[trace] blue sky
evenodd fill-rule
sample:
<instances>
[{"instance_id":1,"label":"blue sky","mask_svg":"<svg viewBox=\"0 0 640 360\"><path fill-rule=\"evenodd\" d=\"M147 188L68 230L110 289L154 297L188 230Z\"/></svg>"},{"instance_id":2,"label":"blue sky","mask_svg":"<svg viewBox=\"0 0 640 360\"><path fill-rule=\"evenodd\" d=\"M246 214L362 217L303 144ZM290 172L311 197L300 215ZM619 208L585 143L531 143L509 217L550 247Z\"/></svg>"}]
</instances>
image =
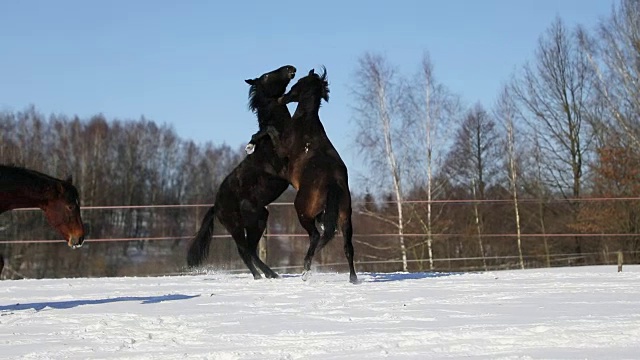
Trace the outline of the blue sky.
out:
<instances>
[{"instance_id":1,"label":"blue sky","mask_svg":"<svg viewBox=\"0 0 640 360\"><path fill-rule=\"evenodd\" d=\"M591 27L610 13L613 0L552 0L332 1L313 2L291 1L196 1L128 0L92 1L6 0L0 2L0 110L16 111L32 104L44 114L59 113L85 117L101 112L109 118L136 119L143 115L157 122L171 124L181 137L201 142L226 143L234 147L244 144L257 129L255 117L247 108L248 86L242 81L286 64L296 65L300 74L320 65L327 66L331 89L331 101L321 109L321 118L329 135L349 168L357 169L360 159L351 137L353 130L350 87L359 57L368 51L382 54L405 73L417 71L423 52L428 51L435 66L435 77L470 104L480 101L488 109L513 71L531 59L539 37L558 15L570 26L579 23Z\"/></svg>"}]
</instances>

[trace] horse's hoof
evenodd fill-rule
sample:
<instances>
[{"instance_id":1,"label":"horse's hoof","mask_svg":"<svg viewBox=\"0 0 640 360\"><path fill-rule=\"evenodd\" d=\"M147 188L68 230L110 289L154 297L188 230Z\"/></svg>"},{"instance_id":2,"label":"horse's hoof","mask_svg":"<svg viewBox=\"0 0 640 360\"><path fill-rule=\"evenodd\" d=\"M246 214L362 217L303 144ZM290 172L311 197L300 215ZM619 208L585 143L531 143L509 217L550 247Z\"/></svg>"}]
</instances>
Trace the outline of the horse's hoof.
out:
<instances>
[{"instance_id":1,"label":"horse's hoof","mask_svg":"<svg viewBox=\"0 0 640 360\"><path fill-rule=\"evenodd\" d=\"M248 144L245 148L245 152L248 154L252 154L255 150L255 145L251 144Z\"/></svg>"},{"instance_id":2,"label":"horse's hoof","mask_svg":"<svg viewBox=\"0 0 640 360\"><path fill-rule=\"evenodd\" d=\"M304 271L302 274L302 279L303 281L307 281L310 277L311 275L311 271Z\"/></svg>"},{"instance_id":3,"label":"horse's hoof","mask_svg":"<svg viewBox=\"0 0 640 360\"><path fill-rule=\"evenodd\" d=\"M359 284L360 282L357 277L358 276L350 276L350 283L355 284Z\"/></svg>"}]
</instances>

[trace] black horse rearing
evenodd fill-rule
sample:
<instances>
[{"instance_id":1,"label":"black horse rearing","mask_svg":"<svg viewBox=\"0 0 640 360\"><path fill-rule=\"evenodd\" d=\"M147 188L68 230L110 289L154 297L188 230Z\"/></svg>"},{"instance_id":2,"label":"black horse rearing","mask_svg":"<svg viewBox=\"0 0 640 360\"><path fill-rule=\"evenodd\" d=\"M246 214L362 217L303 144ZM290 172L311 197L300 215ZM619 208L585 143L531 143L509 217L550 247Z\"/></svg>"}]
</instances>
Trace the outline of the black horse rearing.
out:
<instances>
[{"instance_id":1,"label":"black horse rearing","mask_svg":"<svg viewBox=\"0 0 640 360\"><path fill-rule=\"evenodd\" d=\"M252 139L256 144L256 151L245 158L222 182L217 192L214 205L207 212L198 231L189 248L187 260L189 266L198 266L207 257L213 231L214 216L222 223L235 241L241 258L256 279L262 278L255 265L259 267L268 278L275 278L279 276L257 256L257 245L267 225L268 212L265 206L271 203L286 190L289 184L286 178L286 160L280 158L275 154L273 141L258 135ZM271 128L281 133L292 119L286 105L278 103L277 99L284 94L289 83L295 75L296 69L292 66L284 66L276 70L264 74L258 78L245 81L251 86L249 95L250 99L249 107L257 114L260 133L272 133Z\"/></svg>"},{"instance_id":2,"label":"black horse rearing","mask_svg":"<svg viewBox=\"0 0 640 360\"><path fill-rule=\"evenodd\" d=\"M338 227L342 230L344 241L344 250L350 270L350 282L357 283L357 277L353 264L354 250L352 243L351 198L348 183L348 175L346 166L329 139L319 118L319 110L322 100L329 101L329 90L325 70L321 76L311 70L308 75L298 80L291 90L278 101L284 104L298 102L292 121L280 136L280 144L276 147L279 156L288 161L288 180L298 191L294 204L300 223L309 234L310 245L305 258L303 279L308 278L314 253L319 250L333 238ZM324 229L321 236L316 226L316 221L323 223Z\"/></svg>"}]
</instances>

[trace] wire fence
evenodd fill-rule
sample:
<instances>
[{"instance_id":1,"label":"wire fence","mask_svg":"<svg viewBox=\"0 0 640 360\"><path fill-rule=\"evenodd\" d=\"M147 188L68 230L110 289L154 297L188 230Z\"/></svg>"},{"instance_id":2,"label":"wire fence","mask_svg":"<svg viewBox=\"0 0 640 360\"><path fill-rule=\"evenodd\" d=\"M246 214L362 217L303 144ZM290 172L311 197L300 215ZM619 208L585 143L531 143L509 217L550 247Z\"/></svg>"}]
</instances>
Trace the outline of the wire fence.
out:
<instances>
[{"instance_id":1,"label":"wire fence","mask_svg":"<svg viewBox=\"0 0 640 360\"><path fill-rule=\"evenodd\" d=\"M542 238L546 237L561 238L603 238L604 240L616 238L635 238L640 237L640 234L622 233L546 233L524 234L509 233L505 234L481 234L481 237L487 239L504 239L511 240L518 236L525 238ZM140 236L142 237L122 237L106 238L86 239L85 242L111 242L134 241L163 241L190 240L192 236L173 236L151 237ZM401 237L410 238L415 237L424 238L428 234L420 233L404 233L400 234L396 233L385 233L383 234L353 234L354 240L360 237L375 238L396 238ZM61 243L67 241L59 239L30 239L28 240L0 240L0 244L31 243ZM277 233L273 234L263 234L264 238L282 237L295 238L308 238L308 234L296 233ZM478 236L465 233L433 233L429 235L434 238L443 237L459 237ZM231 235L213 235L212 238L231 238Z\"/></svg>"},{"instance_id":2,"label":"wire fence","mask_svg":"<svg viewBox=\"0 0 640 360\"><path fill-rule=\"evenodd\" d=\"M631 258L638 256L638 251L612 248L612 250L575 252L565 251L543 254L525 254L521 257L514 252L488 256L467 256L460 254L453 256L441 253L430 258L411 258L404 260L397 256L391 255L381 259L371 256L361 256L355 261L360 267L387 265L391 268L396 268L404 262L419 265L413 268L426 269L456 269L456 271L470 271L488 269L518 268L518 261L522 258L528 267L573 265L580 260L598 258L600 263L615 264L618 254ZM437 232L429 234L417 232L404 233L400 234L396 232L368 233L366 227L354 234L354 242L369 246L378 239L384 240L413 239L422 247L422 240L429 238L435 240L441 239L462 238L470 239L480 237L485 240L506 241L514 240L518 237L533 242L549 239L596 239L604 244L623 239L640 239L640 234L619 232L580 232L576 231L543 233L539 232L523 232L519 234L514 232L477 234L466 232ZM143 211L161 209L181 212L188 211L202 211L213 204L151 204L127 206L82 206L82 216L98 211L123 211L128 210ZM105 236L85 239L89 243L112 243L145 242L157 243L168 242L181 243L184 249L192 236L184 234L178 235L156 234L125 236ZM540 203L551 204L555 203L624 202L640 202L640 197L619 197L613 198L545 199L521 199L519 203ZM404 205L417 205L438 204L450 205L489 204L513 204L513 200L466 200L419 200L403 201ZM23 239L0 237L0 244L6 245L23 244L47 244L64 243L64 240L49 238ZM269 228L263 236L267 240L280 238L305 240L309 237L304 231L290 232ZM328 261L314 265L320 269L345 268L347 264L343 261ZM225 266L225 271L247 271L241 262L236 261ZM273 270L299 270L303 265L293 264L273 266ZM371 204L396 204L393 201L370 203L354 202L354 208L363 208ZM161 273L150 272L144 275L161 275L194 273L187 271L168 271ZM222 230L223 234L212 235L214 239L226 239L228 243L232 243L231 236ZM272 207L293 207L293 202L278 202L268 205ZM14 210L20 212L39 212L38 208ZM198 225L201 219L189 213L189 217ZM24 277L18 270L7 266L6 269Z\"/></svg>"},{"instance_id":3,"label":"wire fence","mask_svg":"<svg viewBox=\"0 0 640 360\"><path fill-rule=\"evenodd\" d=\"M640 234L630 233L605 233L565 232L561 233L481 233L482 238L504 238L511 239L517 236L524 238L559 237L569 237L578 238L582 237L597 238L613 238L638 237ZM179 209L208 208L213 204L149 204L147 205L112 206L82 206L82 212L101 210L161 209ZM573 198L559 199L555 198L545 199L519 199L517 203L569 203L614 201L618 202L629 201L640 201L640 197L594 197L592 198ZM410 200L402 201L403 204L453 204L497 204L501 203L512 204L514 200L497 199L475 200ZM87 239L86 242L107 242L136 241L189 240L191 236L161 236L157 237L143 236L136 237L116 237ZM425 233L363 233L354 235L354 237L365 236L372 238L377 237L389 238L400 237L426 237ZM0 244L23 243L49 243L60 242L64 240L46 239L31 239L27 240L0 240ZM265 233L263 237L309 237L304 233L279 233L273 234ZM429 235L435 238L441 237L464 236L470 235L465 233L448 233L433 233ZM395 201L379 201L374 203L360 202L354 202L353 206L372 204L395 204ZM268 206L293 206L293 202L274 202ZM40 211L37 207L12 210L24 212ZM214 235L213 238L228 238L230 235Z\"/></svg>"}]
</instances>

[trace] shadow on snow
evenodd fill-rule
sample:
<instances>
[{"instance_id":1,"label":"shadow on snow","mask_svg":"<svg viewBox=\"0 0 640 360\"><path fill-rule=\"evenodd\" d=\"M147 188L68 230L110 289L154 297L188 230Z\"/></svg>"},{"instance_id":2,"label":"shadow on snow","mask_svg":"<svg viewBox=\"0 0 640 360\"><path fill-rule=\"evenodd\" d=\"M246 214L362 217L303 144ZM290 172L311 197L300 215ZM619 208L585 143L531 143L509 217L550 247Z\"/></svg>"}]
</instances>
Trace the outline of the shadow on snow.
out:
<instances>
[{"instance_id":1,"label":"shadow on snow","mask_svg":"<svg viewBox=\"0 0 640 360\"><path fill-rule=\"evenodd\" d=\"M465 274L470 272L417 272L407 273L403 272L387 273L364 272L357 274L366 276L359 280L357 284L371 282L387 282L409 280L415 280L433 278L445 277ZM204 281L217 281L223 278L231 278L247 280L249 279L254 280L249 274L224 274L220 277L205 278ZM302 274L279 274L279 279L301 278ZM264 278L261 280L279 280L277 279L268 279ZM328 273L318 272L317 274L332 274ZM340 273L336 273L341 276L345 274ZM313 277L316 273L312 273Z\"/></svg>"},{"instance_id":2,"label":"shadow on snow","mask_svg":"<svg viewBox=\"0 0 640 360\"><path fill-rule=\"evenodd\" d=\"M365 273L372 278L363 280L366 282L389 282L393 281L414 280L429 278L433 278L444 277L464 274L460 272L416 272L412 273L398 272L395 273Z\"/></svg>"},{"instance_id":3,"label":"shadow on snow","mask_svg":"<svg viewBox=\"0 0 640 360\"><path fill-rule=\"evenodd\" d=\"M38 311L48 308L57 309L67 309L85 305L95 305L122 302L141 302L141 304L154 304L167 301L185 300L200 296L200 295L166 294L168 295L154 296L127 296L102 299L73 300L69 301L51 301L6 305L0 305L0 311L15 311L31 309Z\"/></svg>"}]
</instances>

